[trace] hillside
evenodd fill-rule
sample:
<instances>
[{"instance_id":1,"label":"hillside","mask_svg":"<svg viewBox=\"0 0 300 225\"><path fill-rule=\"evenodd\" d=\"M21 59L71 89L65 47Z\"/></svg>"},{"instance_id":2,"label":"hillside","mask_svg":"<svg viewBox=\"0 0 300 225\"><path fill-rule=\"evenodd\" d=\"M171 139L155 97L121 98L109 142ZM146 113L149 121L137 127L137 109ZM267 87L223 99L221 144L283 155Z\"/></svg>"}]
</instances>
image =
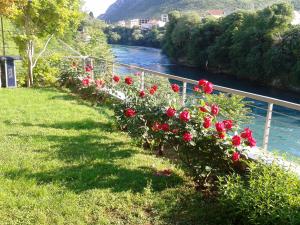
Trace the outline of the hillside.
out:
<instances>
[{"instance_id":1,"label":"hillside","mask_svg":"<svg viewBox=\"0 0 300 225\"><path fill-rule=\"evenodd\" d=\"M99 18L105 20L109 22L114 22L125 19L142 18L148 18L159 17L163 13L167 13L173 10L186 11L197 11L201 13L205 12L206 10L217 9L223 9L227 14L239 9L259 9L265 7L274 3L283 2L292 2L298 10L300 7L300 0L150 0L117 0L114 4L109 7L105 14L99 16Z\"/></svg>"}]
</instances>

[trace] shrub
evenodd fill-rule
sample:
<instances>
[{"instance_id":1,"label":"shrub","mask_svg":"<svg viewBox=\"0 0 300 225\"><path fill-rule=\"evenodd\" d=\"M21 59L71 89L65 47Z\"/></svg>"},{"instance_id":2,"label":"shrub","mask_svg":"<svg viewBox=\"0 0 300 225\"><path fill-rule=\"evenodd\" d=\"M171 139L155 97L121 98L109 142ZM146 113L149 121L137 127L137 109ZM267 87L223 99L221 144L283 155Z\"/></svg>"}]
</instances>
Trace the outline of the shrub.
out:
<instances>
[{"instance_id":1,"label":"shrub","mask_svg":"<svg viewBox=\"0 0 300 225\"><path fill-rule=\"evenodd\" d=\"M300 182L299 177L284 170L279 166L275 164L271 165L267 165L262 163L250 163L248 175L244 177L238 175L228 176L225 178L220 179L220 183L219 187L220 191L219 201L223 207L224 218L227 218L227 224L249 225L253 224L254 225L262 224L267 225L295 225L300 224Z\"/></svg>"}]
</instances>

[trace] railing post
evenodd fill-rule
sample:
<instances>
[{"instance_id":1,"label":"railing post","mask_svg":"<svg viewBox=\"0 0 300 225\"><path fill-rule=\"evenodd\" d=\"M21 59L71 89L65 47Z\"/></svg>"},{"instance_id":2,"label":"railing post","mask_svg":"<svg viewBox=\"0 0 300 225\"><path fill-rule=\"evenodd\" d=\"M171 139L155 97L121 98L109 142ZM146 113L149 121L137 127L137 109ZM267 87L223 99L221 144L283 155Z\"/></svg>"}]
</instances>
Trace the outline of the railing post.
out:
<instances>
[{"instance_id":1,"label":"railing post","mask_svg":"<svg viewBox=\"0 0 300 225\"><path fill-rule=\"evenodd\" d=\"M268 149L269 139L271 124L272 119L273 103L269 103L268 105L268 109L266 119L264 134L263 141L263 149L266 150Z\"/></svg>"},{"instance_id":2,"label":"railing post","mask_svg":"<svg viewBox=\"0 0 300 225\"><path fill-rule=\"evenodd\" d=\"M187 82L183 82L182 98L182 106L185 106L186 97L187 87Z\"/></svg>"},{"instance_id":3,"label":"railing post","mask_svg":"<svg viewBox=\"0 0 300 225\"><path fill-rule=\"evenodd\" d=\"M141 74L140 81L140 89L143 91L145 88L144 81L145 77L145 73L144 70Z\"/></svg>"}]
</instances>

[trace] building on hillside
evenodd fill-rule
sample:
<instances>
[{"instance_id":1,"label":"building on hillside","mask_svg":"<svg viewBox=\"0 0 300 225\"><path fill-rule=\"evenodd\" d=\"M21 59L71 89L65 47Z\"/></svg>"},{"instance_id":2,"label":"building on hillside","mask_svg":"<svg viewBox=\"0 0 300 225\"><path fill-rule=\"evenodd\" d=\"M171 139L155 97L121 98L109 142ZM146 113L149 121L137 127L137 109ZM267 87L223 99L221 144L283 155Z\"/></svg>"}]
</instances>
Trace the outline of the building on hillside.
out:
<instances>
[{"instance_id":1,"label":"building on hillside","mask_svg":"<svg viewBox=\"0 0 300 225\"><path fill-rule=\"evenodd\" d=\"M118 21L117 24L118 26L125 27L126 25L126 23L123 19L122 21Z\"/></svg>"},{"instance_id":2,"label":"building on hillside","mask_svg":"<svg viewBox=\"0 0 300 225\"><path fill-rule=\"evenodd\" d=\"M166 24L165 22L158 20L149 20L149 22L147 23L140 24L142 25L140 26L142 30L146 30L151 29L155 27L160 28L165 26Z\"/></svg>"},{"instance_id":3,"label":"building on hillside","mask_svg":"<svg viewBox=\"0 0 300 225\"><path fill-rule=\"evenodd\" d=\"M165 23L169 22L168 14L162 14L161 17L161 21Z\"/></svg>"},{"instance_id":4,"label":"building on hillside","mask_svg":"<svg viewBox=\"0 0 300 225\"><path fill-rule=\"evenodd\" d=\"M300 23L300 12L298 11L294 11L294 17L292 23L292 25L299 25Z\"/></svg>"},{"instance_id":5,"label":"building on hillside","mask_svg":"<svg viewBox=\"0 0 300 225\"><path fill-rule=\"evenodd\" d=\"M131 28L138 26L140 26L139 22L141 21L138 19L131 19L133 20L129 20L125 22L125 26Z\"/></svg>"},{"instance_id":6,"label":"building on hillside","mask_svg":"<svg viewBox=\"0 0 300 225\"><path fill-rule=\"evenodd\" d=\"M208 15L212 16L216 18L220 18L225 16L225 12L222 10L209 10L207 11Z\"/></svg>"},{"instance_id":7,"label":"building on hillside","mask_svg":"<svg viewBox=\"0 0 300 225\"><path fill-rule=\"evenodd\" d=\"M151 19L139 19L139 25L142 26L144 24L148 24L150 20Z\"/></svg>"}]
</instances>

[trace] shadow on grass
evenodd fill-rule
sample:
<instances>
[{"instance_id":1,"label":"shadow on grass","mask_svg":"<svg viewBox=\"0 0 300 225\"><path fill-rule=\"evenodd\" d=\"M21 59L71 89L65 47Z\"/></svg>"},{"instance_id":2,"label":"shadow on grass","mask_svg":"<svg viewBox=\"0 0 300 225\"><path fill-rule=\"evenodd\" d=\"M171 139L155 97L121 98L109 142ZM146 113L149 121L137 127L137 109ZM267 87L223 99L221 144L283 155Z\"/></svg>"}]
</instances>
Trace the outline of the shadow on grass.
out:
<instances>
[{"instance_id":1,"label":"shadow on grass","mask_svg":"<svg viewBox=\"0 0 300 225\"><path fill-rule=\"evenodd\" d=\"M104 123L102 122L96 121L89 119L85 119L87 120L73 121L61 122L57 122L53 124L43 124L23 123L18 124L25 127L34 127L49 128L67 130L78 130L76 131L83 130L88 130L101 129L102 131L109 132L115 132L118 130L117 129L113 122ZM10 121L4 121L4 123L10 125Z\"/></svg>"},{"instance_id":2,"label":"shadow on grass","mask_svg":"<svg viewBox=\"0 0 300 225\"><path fill-rule=\"evenodd\" d=\"M25 170L15 170L7 173L6 177L10 179L16 179L23 178L36 180L39 185L53 183L65 187L75 192L80 192L93 189L110 189L115 192L127 191L129 190L136 193L141 192L151 183L152 190L158 192L165 189L177 186L183 183L182 178L175 174L170 177L157 177L152 168L146 167L137 167L133 169L122 163L119 159L130 159L134 165L136 160L133 156L140 151L131 147L127 140L123 141L115 135L111 137L109 132L104 132L104 134L84 133L77 136L47 135L30 135L31 138L40 142L48 143L45 147L34 151L46 155L41 159L46 161L58 159L70 165L53 169L49 171L37 172ZM91 131L100 127L100 130L113 131L112 124L104 124L92 121L84 121L56 123L57 124L30 124L24 123L19 125L27 127L32 126L38 126L44 128L52 128L68 130L72 129L77 130L86 130ZM18 134L13 134L24 140L29 136Z\"/></svg>"},{"instance_id":3,"label":"shadow on grass","mask_svg":"<svg viewBox=\"0 0 300 225\"><path fill-rule=\"evenodd\" d=\"M79 193L87 190L98 189L109 189L114 192L130 191L136 193L140 193L144 191L144 188L151 184L153 191L158 192L170 187L174 187L180 184L183 180L174 174L172 177L159 177L155 176L153 170L150 168L144 168L130 169L121 167L111 163L94 163L92 164L84 164L76 166L70 166L56 169L51 171L34 173L24 170L17 170L6 173L5 176L10 179L15 179L24 178L34 180L40 185L52 183L65 187L77 193Z\"/></svg>"}]
</instances>

